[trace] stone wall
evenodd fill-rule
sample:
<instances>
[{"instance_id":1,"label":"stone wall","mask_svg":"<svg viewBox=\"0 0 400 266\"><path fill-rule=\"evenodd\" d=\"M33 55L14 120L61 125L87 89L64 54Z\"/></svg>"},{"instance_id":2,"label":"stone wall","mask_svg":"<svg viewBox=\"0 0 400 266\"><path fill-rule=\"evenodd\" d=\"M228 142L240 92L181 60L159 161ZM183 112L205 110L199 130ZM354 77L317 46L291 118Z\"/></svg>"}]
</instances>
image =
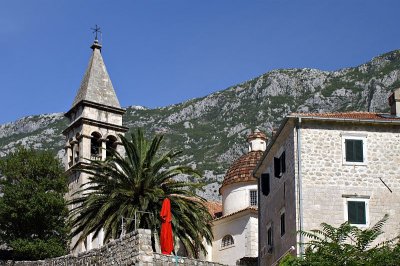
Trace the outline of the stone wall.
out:
<instances>
[{"instance_id":1,"label":"stone wall","mask_svg":"<svg viewBox=\"0 0 400 266\"><path fill-rule=\"evenodd\" d=\"M302 161L304 216L304 230L320 228L320 223L325 222L337 226L346 221L346 198L359 198L368 200L367 213L367 226L373 225L386 214L390 216L383 229L384 233L378 241L386 240L398 235L400 227L400 169L399 165L400 159L399 153L400 149L400 128L395 126L383 125L326 124L319 124L307 123L302 130ZM349 165L344 162L343 139L349 136L359 136L365 138L365 163L358 165Z\"/></svg>"},{"instance_id":2,"label":"stone wall","mask_svg":"<svg viewBox=\"0 0 400 266\"><path fill-rule=\"evenodd\" d=\"M277 260L284 254L291 250L292 246L296 246L297 238L296 217L296 181L295 176L296 170L296 162L295 143L296 135L292 125L284 128L276 140L274 144L269 150L265 157L261 167L261 173L269 173L270 177L270 192L266 197L260 190L259 209L259 255L260 265L270 265ZM286 163L286 172L279 178L275 177L274 172L274 157L280 157L285 151ZM285 213L285 233L281 236L281 214ZM272 246L267 245L267 232L270 227L272 230Z\"/></svg>"},{"instance_id":3,"label":"stone wall","mask_svg":"<svg viewBox=\"0 0 400 266\"><path fill-rule=\"evenodd\" d=\"M299 220L300 216L299 205L299 185L302 189L303 221L303 230L320 229L320 224L325 222L337 227L347 220L347 201L360 201L365 202L366 224L356 225L362 229L372 226L386 214L390 216L383 228L384 233L379 237L376 242L388 240L398 235L400 228L400 154L400 129L399 125L367 123L303 121L300 135L301 167L302 184L298 183L297 133L293 120L289 120L272 146L268 151L257 173L258 178L263 173L271 173L271 193L267 196L260 195L259 219L260 245L259 253L260 265L270 265L288 252L294 254L300 251L296 237L296 231L300 229ZM350 138L363 139L363 162L348 162L345 158L345 140ZM286 173L280 178L273 177L274 167L273 157L278 157L284 149L286 153ZM285 213L286 232L282 237L279 233L280 227L279 218L283 209ZM270 225L273 229L273 247L268 253L267 238L267 230ZM306 237L304 241L309 242Z\"/></svg>"},{"instance_id":4,"label":"stone wall","mask_svg":"<svg viewBox=\"0 0 400 266\"><path fill-rule=\"evenodd\" d=\"M128 265L151 266L173 266L177 265L196 266L223 266L222 264L180 257L171 256L154 253L151 246L151 231L146 229L139 229L136 231L127 235L121 239L115 240L100 248L81 253L76 256L72 255L68 255L61 257L44 260L34 261L0 261L0 266L65 266L98 265Z\"/></svg>"}]
</instances>

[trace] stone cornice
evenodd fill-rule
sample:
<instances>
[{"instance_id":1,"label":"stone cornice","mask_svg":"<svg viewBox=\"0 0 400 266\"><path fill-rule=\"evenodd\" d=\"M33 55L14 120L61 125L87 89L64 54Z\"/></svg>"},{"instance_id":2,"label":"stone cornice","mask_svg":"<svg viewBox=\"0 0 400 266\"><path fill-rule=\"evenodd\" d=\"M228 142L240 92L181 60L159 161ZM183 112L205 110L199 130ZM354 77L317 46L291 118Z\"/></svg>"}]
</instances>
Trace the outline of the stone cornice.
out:
<instances>
[{"instance_id":1,"label":"stone cornice","mask_svg":"<svg viewBox=\"0 0 400 266\"><path fill-rule=\"evenodd\" d=\"M76 111L80 106L84 106L93 107L100 110L107 111L112 113L121 114L121 115L125 114L126 110L125 109L113 107L105 105L99 104L98 103L86 100L82 100L72 107L69 111L64 114L65 117L70 118L70 115L71 113Z\"/></svg>"},{"instance_id":2,"label":"stone cornice","mask_svg":"<svg viewBox=\"0 0 400 266\"><path fill-rule=\"evenodd\" d=\"M113 124L99 121L87 118L80 117L68 126L62 133L65 135L70 129L79 126L77 125L85 124L102 127L105 128L110 129L124 133L128 131L130 129L126 127Z\"/></svg>"}]
</instances>

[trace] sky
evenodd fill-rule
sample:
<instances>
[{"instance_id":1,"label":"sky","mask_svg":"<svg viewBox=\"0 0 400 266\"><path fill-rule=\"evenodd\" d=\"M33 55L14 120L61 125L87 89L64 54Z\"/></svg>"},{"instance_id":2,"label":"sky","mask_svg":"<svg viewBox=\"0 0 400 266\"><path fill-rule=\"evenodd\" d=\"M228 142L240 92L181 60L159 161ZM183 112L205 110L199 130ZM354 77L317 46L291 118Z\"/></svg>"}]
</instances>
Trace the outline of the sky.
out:
<instances>
[{"instance_id":1,"label":"sky","mask_svg":"<svg viewBox=\"0 0 400 266\"><path fill-rule=\"evenodd\" d=\"M101 28L102 54L116 92L122 106L140 105L152 108L165 106L182 102L192 98L201 97L253 78L272 70L286 68L315 68L323 70L332 70L359 65L378 55L400 48L400 0L263 0L129 0L123 1L93 0L0 0L0 124L13 121L28 115L69 111L91 55L90 46L95 38L91 30L97 23Z\"/></svg>"}]
</instances>

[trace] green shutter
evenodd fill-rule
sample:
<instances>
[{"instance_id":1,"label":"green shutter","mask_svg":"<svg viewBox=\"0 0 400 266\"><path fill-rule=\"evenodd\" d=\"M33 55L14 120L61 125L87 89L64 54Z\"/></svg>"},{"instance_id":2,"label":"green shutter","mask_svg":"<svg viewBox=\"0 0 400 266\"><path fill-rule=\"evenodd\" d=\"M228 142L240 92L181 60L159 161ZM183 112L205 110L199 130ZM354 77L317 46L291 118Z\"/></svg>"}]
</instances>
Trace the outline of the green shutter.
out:
<instances>
[{"instance_id":1,"label":"green shutter","mask_svg":"<svg viewBox=\"0 0 400 266\"><path fill-rule=\"evenodd\" d=\"M362 162L364 161L363 154L363 140L347 139L345 141L346 157L346 161L349 162Z\"/></svg>"},{"instance_id":2,"label":"green shutter","mask_svg":"<svg viewBox=\"0 0 400 266\"><path fill-rule=\"evenodd\" d=\"M355 140L354 143L355 162L363 162L363 141L361 140Z\"/></svg>"},{"instance_id":3,"label":"green shutter","mask_svg":"<svg viewBox=\"0 0 400 266\"><path fill-rule=\"evenodd\" d=\"M363 201L348 201L348 219L349 223L354 224L366 224L366 215L365 202Z\"/></svg>"},{"instance_id":4,"label":"green shutter","mask_svg":"<svg viewBox=\"0 0 400 266\"><path fill-rule=\"evenodd\" d=\"M352 162L353 160L354 162L354 155L353 144L353 140L347 139L345 141L346 157L346 161Z\"/></svg>"}]
</instances>

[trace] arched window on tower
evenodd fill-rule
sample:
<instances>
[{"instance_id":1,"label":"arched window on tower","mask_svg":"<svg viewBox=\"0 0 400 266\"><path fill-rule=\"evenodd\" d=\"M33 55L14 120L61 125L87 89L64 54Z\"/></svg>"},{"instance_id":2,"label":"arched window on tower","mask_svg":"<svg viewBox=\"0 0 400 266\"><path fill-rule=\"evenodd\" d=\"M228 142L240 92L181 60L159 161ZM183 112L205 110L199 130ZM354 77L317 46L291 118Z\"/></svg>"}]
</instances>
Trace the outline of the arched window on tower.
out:
<instances>
[{"instance_id":1,"label":"arched window on tower","mask_svg":"<svg viewBox=\"0 0 400 266\"><path fill-rule=\"evenodd\" d=\"M79 162L80 158L80 154L79 139L80 136L78 132L75 137L76 138L76 142L74 146L74 153L75 163Z\"/></svg>"},{"instance_id":2,"label":"arched window on tower","mask_svg":"<svg viewBox=\"0 0 400 266\"><path fill-rule=\"evenodd\" d=\"M91 159L94 160L101 160L101 137L100 133L96 132L93 132L91 135Z\"/></svg>"},{"instance_id":3,"label":"arched window on tower","mask_svg":"<svg viewBox=\"0 0 400 266\"><path fill-rule=\"evenodd\" d=\"M231 246L234 244L234 240L232 236L233 235L226 235L222 238L221 247L222 248L223 248Z\"/></svg>"},{"instance_id":4,"label":"arched window on tower","mask_svg":"<svg viewBox=\"0 0 400 266\"><path fill-rule=\"evenodd\" d=\"M116 150L117 146L117 138L114 136L111 135L107 137L106 142L106 158L110 157L111 155L111 150Z\"/></svg>"},{"instance_id":5,"label":"arched window on tower","mask_svg":"<svg viewBox=\"0 0 400 266\"><path fill-rule=\"evenodd\" d=\"M71 137L68 142L67 149L68 165L70 168L73 164L73 140Z\"/></svg>"}]
</instances>

